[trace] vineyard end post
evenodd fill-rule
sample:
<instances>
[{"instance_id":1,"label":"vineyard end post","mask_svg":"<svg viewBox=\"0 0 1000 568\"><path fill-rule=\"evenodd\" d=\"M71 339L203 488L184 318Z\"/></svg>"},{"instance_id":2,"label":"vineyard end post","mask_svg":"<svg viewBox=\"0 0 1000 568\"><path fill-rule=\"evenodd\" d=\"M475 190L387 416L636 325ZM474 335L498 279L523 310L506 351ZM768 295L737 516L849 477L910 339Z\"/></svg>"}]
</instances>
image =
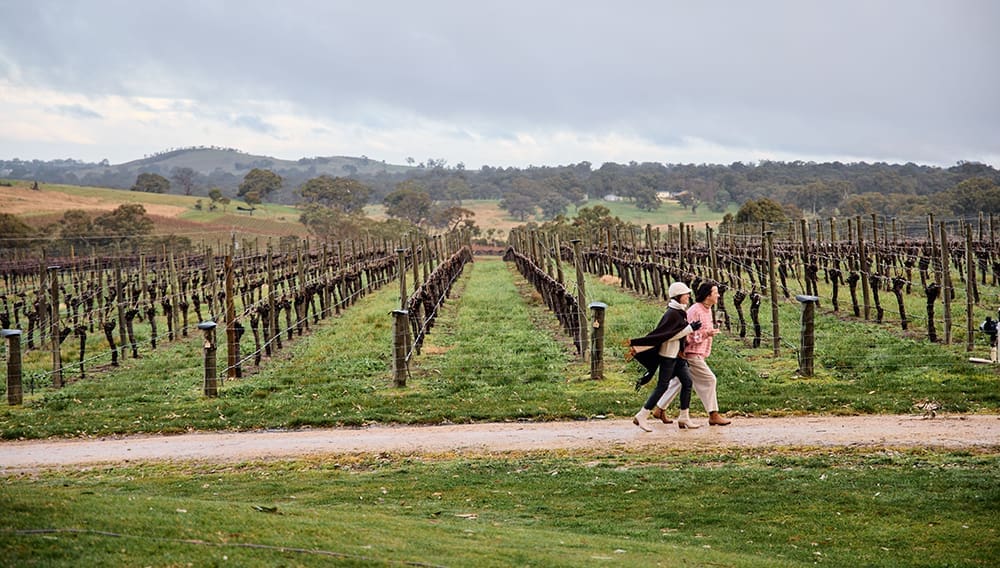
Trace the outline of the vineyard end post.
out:
<instances>
[{"instance_id":1,"label":"vineyard end post","mask_svg":"<svg viewBox=\"0 0 1000 568\"><path fill-rule=\"evenodd\" d=\"M773 353L776 358L779 354L780 338L780 330L778 316L778 298L776 268L776 261L774 249L773 231L765 231L767 259L769 269L768 286L771 301L772 325Z\"/></svg>"},{"instance_id":2,"label":"vineyard end post","mask_svg":"<svg viewBox=\"0 0 1000 568\"><path fill-rule=\"evenodd\" d=\"M18 329L2 329L0 332L0 337L8 339L7 378L7 393L8 405L13 406L22 404L22 375L21 356L20 337L22 332Z\"/></svg>"},{"instance_id":3,"label":"vineyard end post","mask_svg":"<svg viewBox=\"0 0 1000 568\"><path fill-rule=\"evenodd\" d=\"M584 308L587 304L586 299L585 281L583 269L580 239L573 239L571 242L573 246L574 254L574 262L576 273L578 296L578 306L580 321L579 339L582 353L585 361L588 357L588 353L586 346L588 345L587 314Z\"/></svg>"},{"instance_id":4,"label":"vineyard end post","mask_svg":"<svg viewBox=\"0 0 1000 568\"><path fill-rule=\"evenodd\" d=\"M208 397L216 397L218 393L217 370L216 353L217 349L215 329L217 325L215 321L206 321L197 324L197 327L204 332L204 395Z\"/></svg>"},{"instance_id":5,"label":"vineyard end post","mask_svg":"<svg viewBox=\"0 0 1000 568\"><path fill-rule=\"evenodd\" d=\"M595 380L604 378L604 365L605 321L607 304L600 302L593 302L588 306L592 311L593 328L594 328L591 344L591 355L590 378Z\"/></svg>"},{"instance_id":6,"label":"vineyard end post","mask_svg":"<svg viewBox=\"0 0 1000 568\"><path fill-rule=\"evenodd\" d=\"M392 311L393 319L394 354L393 363L394 387L406 387L407 363L406 357L407 347L407 340L406 342L408 319L409 314L408 310L401 309Z\"/></svg>"},{"instance_id":7,"label":"vineyard end post","mask_svg":"<svg viewBox=\"0 0 1000 568\"><path fill-rule=\"evenodd\" d=\"M49 306L51 313L50 317L52 366L53 386L58 389L63 387L62 367L61 356L61 339L59 325L59 304L60 306L58 276L59 266L49 266L48 269L51 296Z\"/></svg>"},{"instance_id":8,"label":"vineyard end post","mask_svg":"<svg viewBox=\"0 0 1000 568\"><path fill-rule=\"evenodd\" d=\"M819 300L818 296L804 295L798 295L794 298L801 303L803 308L801 323L799 358L799 368L798 375L805 377L812 377L814 373L814 348L815 344L814 327L815 307Z\"/></svg>"}]
</instances>

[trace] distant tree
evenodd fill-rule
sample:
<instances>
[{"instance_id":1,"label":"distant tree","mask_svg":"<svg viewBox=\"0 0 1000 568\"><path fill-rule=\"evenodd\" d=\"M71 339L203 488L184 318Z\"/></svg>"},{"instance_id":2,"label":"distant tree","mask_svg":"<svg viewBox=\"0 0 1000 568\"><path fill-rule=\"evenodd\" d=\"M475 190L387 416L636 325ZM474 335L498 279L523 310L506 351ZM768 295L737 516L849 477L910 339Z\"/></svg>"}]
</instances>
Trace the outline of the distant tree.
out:
<instances>
[{"instance_id":1,"label":"distant tree","mask_svg":"<svg viewBox=\"0 0 1000 568\"><path fill-rule=\"evenodd\" d=\"M358 219L340 210L313 203L305 205L299 219L311 234L322 240L329 242L349 239L355 237L360 233Z\"/></svg>"},{"instance_id":2,"label":"distant tree","mask_svg":"<svg viewBox=\"0 0 1000 568\"><path fill-rule=\"evenodd\" d=\"M303 199L308 203L314 203L338 209L345 212L361 211L367 203L372 192L371 188L355 179L342 177L332 177L328 175L322 175L304 182L299 191Z\"/></svg>"},{"instance_id":3,"label":"distant tree","mask_svg":"<svg viewBox=\"0 0 1000 568\"><path fill-rule=\"evenodd\" d=\"M268 195L281 189L283 182L282 177L272 171L258 168L255 168L248 172L239 186L237 196L246 199L247 194L252 193L256 194L252 198L258 203L262 202Z\"/></svg>"},{"instance_id":4,"label":"distant tree","mask_svg":"<svg viewBox=\"0 0 1000 568\"><path fill-rule=\"evenodd\" d=\"M537 208L534 196L516 192L508 192L501 200L499 204L501 208L507 210L510 215L523 222L527 217L536 213Z\"/></svg>"},{"instance_id":5,"label":"distant tree","mask_svg":"<svg viewBox=\"0 0 1000 568\"><path fill-rule=\"evenodd\" d=\"M596 226L602 225L604 220L611 218L611 212L608 207L601 205L592 206L581 208L577 213L576 218L577 224L584 224Z\"/></svg>"},{"instance_id":6,"label":"distant tree","mask_svg":"<svg viewBox=\"0 0 1000 568\"><path fill-rule=\"evenodd\" d=\"M6 213L0 213L0 250L7 248L28 248L34 244L32 239L36 234L36 230L28 225L15 215Z\"/></svg>"},{"instance_id":7,"label":"distant tree","mask_svg":"<svg viewBox=\"0 0 1000 568\"><path fill-rule=\"evenodd\" d=\"M565 214L570 203L568 199L557 193L552 193L542 194L539 204L544 218L549 219L553 219L558 216Z\"/></svg>"},{"instance_id":8,"label":"distant tree","mask_svg":"<svg viewBox=\"0 0 1000 568\"><path fill-rule=\"evenodd\" d=\"M499 206L503 209L507 210L509 214L522 222L529 216L535 216L541 196L548 190L542 184L526 176L522 175L514 178L511 183L512 188L506 192L500 201Z\"/></svg>"},{"instance_id":9,"label":"distant tree","mask_svg":"<svg viewBox=\"0 0 1000 568\"><path fill-rule=\"evenodd\" d=\"M95 236L95 229L93 221L90 214L82 210L77 209L73 209L64 212L63 216L58 223L59 229L59 234L61 238L75 245L82 245L87 243L87 239Z\"/></svg>"},{"instance_id":10,"label":"distant tree","mask_svg":"<svg viewBox=\"0 0 1000 568\"><path fill-rule=\"evenodd\" d=\"M821 211L835 207L847 196L851 193L853 189L850 183L845 181L835 182L814 181L804 186L800 186L790 191L793 202L799 207L816 215Z\"/></svg>"},{"instance_id":11,"label":"distant tree","mask_svg":"<svg viewBox=\"0 0 1000 568\"><path fill-rule=\"evenodd\" d=\"M191 167L178 167L173 170L171 178L175 182L184 190L184 195L191 195L194 187L197 174Z\"/></svg>"},{"instance_id":12,"label":"distant tree","mask_svg":"<svg viewBox=\"0 0 1000 568\"><path fill-rule=\"evenodd\" d=\"M461 205L463 200L468 199L471 195L471 191L467 182L463 177L455 177L448 178L442 199L453 202L458 205Z\"/></svg>"},{"instance_id":13,"label":"distant tree","mask_svg":"<svg viewBox=\"0 0 1000 568\"><path fill-rule=\"evenodd\" d=\"M170 182L164 177L158 174L152 173L142 173L138 175L135 183L130 190L137 191L155 193L168 193L170 186Z\"/></svg>"},{"instance_id":14,"label":"distant tree","mask_svg":"<svg viewBox=\"0 0 1000 568\"><path fill-rule=\"evenodd\" d=\"M651 188L642 188L635 192L633 196L637 208L644 211L656 211L661 207L661 203L657 196L655 191Z\"/></svg>"},{"instance_id":15,"label":"distant tree","mask_svg":"<svg viewBox=\"0 0 1000 568\"><path fill-rule=\"evenodd\" d=\"M682 207L691 208L692 214L696 214L697 207L701 204L701 201L697 195L691 191L684 191L677 195L677 201Z\"/></svg>"},{"instance_id":16,"label":"distant tree","mask_svg":"<svg viewBox=\"0 0 1000 568\"><path fill-rule=\"evenodd\" d=\"M762 198L758 200L750 200L742 205L736 215L735 220L738 223L767 222L781 222L788 221L785 212L780 204L768 198Z\"/></svg>"},{"instance_id":17,"label":"distant tree","mask_svg":"<svg viewBox=\"0 0 1000 568\"><path fill-rule=\"evenodd\" d=\"M845 216L867 215L874 213L889 216L896 216L923 217L930 213L942 215L950 214L951 210L945 200L937 199L932 200L925 196L897 193L884 194L878 193L852 194L840 204L838 208L839 214Z\"/></svg>"},{"instance_id":18,"label":"distant tree","mask_svg":"<svg viewBox=\"0 0 1000 568\"><path fill-rule=\"evenodd\" d=\"M613 231L619 228L625 229L627 224L616 216L612 216L610 209L602 205L593 206L580 208L571 222L572 235L566 235L572 238L581 238L586 237L591 238L602 237L609 230Z\"/></svg>"},{"instance_id":19,"label":"distant tree","mask_svg":"<svg viewBox=\"0 0 1000 568\"><path fill-rule=\"evenodd\" d=\"M394 218L390 218L378 223L369 220L362 226L364 232L374 239L383 240L397 240L401 235L409 233L416 235L424 235L422 228L404 219Z\"/></svg>"},{"instance_id":20,"label":"distant tree","mask_svg":"<svg viewBox=\"0 0 1000 568\"><path fill-rule=\"evenodd\" d=\"M963 181L941 194L941 203L958 215L968 215L980 212L989 213L1000 213L1000 186L985 177L974 177Z\"/></svg>"},{"instance_id":21,"label":"distant tree","mask_svg":"<svg viewBox=\"0 0 1000 568\"><path fill-rule=\"evenodd\" d=\"M255 208L255 206L262 202L260 195L257 191L249 191L243 195L244 200L251 211Z\"/></svg>"},{"instance_id":22,"label":"distant tree","mask_svg":"<svg viewBox=\"0 0 1000 568\"><path fill-rule=\"evenodd\" d=\"M429 194L421 190L419 185L411 181L406 181L397 185L397 189L386 196L383 202L388 216L407 220L416 225L423 223L428 217L431 212L433 202Z\"/></svg>"},{"instance_id":23,"label":"distant tree","mask_svg":"<svg viewBox=\"0 0 1000 568\"><path fill-rule=\"evenodd\" d=\"M100 215L93 220L95 232L106 238L103 242L128 242L136 246L152 231L154 225L152 221L146 214L145 208L141 204L134 203L121 205L114 210Z\"/></svg>"},{"instance_id":24,"label":"distant tree","mask_svg":"<svg viewBox=\"0 0 1000 568\"><path fill-rule=\"evenodd\" d=\"M433 208L428 222L434 227L444 229L453 230L463 224L469 225L469 223L475 216L475 212L465 208L454 206L453 207L437 208Z\"/></svg>"},{"instance_id":25,"label":"distant tree","mask_svg":"<svg viewBox=\"0 0 1000 568\"><path fill-rule=\"evenodd\" d=\"M217 204L223 197L223 193L218 187L214 187L208 191L208 196L211 201L209 207L210 210L214 210L217 208Z\"/></svg>"}]
</instances>

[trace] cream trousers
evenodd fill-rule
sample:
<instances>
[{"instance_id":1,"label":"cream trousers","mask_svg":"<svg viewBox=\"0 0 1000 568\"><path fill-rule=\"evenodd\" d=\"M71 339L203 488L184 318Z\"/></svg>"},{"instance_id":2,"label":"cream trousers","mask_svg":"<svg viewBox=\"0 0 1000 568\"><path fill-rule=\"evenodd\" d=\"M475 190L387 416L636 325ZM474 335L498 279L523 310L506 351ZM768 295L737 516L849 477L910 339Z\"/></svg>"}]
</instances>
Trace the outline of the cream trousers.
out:
<instances>
[{"instance_id":1,"label":"cream trousers","mask_svg":"<svg viewBox=\"0 0 1000 568\"><path fill-rule=\"evenodd\" d=\"M688 357L689 372L693 383L693 388L707 412L718 412L718 407L716 386L717 382L716 376L702 357ZM679 380L671 380L667 389L657 403L658 408L665 409L680 392L681 385Z\"/></svg>"}]
</instances>

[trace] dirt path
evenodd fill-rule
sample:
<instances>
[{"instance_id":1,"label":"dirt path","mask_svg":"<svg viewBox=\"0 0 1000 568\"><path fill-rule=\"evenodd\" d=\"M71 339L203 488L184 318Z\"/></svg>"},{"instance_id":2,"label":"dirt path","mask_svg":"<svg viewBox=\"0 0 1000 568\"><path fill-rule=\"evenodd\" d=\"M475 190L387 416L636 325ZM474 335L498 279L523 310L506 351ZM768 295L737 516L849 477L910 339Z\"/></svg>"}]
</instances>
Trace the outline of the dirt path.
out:
<instances>
[{"instance_id":1,"label":"dirt path","mask_svg":"<svg viewBox=\"0 0 1000 568\"><path fill-rule=\"evenodd\" d=\"M115 438L0 442L0 475L49 468L160 461L232 462L352 453L451 453L471 455L495 452L555 449L645 449L658 447L695 450L731 447L833 447L890 448L923 447L941 449L974 448L1000 450L1000 415L961 415L924 419L919 416L860 416L842 417L820 416L772 418L735 418L730 426L681 431L673 425L657 424L653 433L644 433L626 419L539 423L495 423L431 426L377 426L355 429L310 429L294 431L214 432L164 436L149 435Z\"/></svg>"}]
</instances>

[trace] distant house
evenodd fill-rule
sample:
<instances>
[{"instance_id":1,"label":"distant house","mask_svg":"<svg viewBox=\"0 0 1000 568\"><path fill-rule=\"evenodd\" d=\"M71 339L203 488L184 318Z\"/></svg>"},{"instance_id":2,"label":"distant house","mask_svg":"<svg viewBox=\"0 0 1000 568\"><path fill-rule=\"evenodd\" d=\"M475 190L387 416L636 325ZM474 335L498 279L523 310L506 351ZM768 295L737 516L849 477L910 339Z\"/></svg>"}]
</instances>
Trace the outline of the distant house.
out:
<instances>
[{"instance_id":1,"label":"distant house","mask_svg":"<svg viewBox=\"0 0 1000 568\"><path fill-rule=\"evenodd\" d=\"M610 202L617 202L622 201L622 197L618 195L614 194L608 194L604 196L601 198L605 201Z\"/></svg>"}]
</instances>

